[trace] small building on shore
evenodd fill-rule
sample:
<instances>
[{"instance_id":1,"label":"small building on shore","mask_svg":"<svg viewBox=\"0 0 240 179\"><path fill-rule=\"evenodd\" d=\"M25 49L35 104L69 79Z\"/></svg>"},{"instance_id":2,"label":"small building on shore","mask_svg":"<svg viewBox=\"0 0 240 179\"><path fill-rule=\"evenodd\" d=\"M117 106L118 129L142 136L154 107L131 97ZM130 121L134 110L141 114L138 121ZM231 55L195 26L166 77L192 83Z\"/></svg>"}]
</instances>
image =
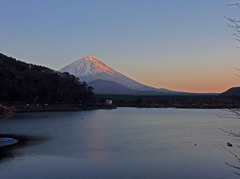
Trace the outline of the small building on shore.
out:
<instances>
[{"instance_id":1,"label":"small building on shore","mask_svg":"<svg viewBox=\"0 0 240 179\"><path fill-rule=\"evenodd\" d=\"M114 104L113 103L111 99L106 99L105 104L110 105Z\"/></svg>"}]
</instances>

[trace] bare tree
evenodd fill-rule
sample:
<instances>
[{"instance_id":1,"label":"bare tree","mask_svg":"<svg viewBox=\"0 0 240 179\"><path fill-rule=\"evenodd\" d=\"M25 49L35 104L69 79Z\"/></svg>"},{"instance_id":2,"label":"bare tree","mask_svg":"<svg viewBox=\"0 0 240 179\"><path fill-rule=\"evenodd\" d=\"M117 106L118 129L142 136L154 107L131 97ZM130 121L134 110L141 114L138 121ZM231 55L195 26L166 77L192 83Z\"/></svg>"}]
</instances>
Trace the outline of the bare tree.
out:
<instances>
[{"instance_id":1,"label":"bare tree","mask_svg":"<svg viewBox=\"0 0 240 179\"><path fill-rule=\"evenodd\" d=\"M239 41L240 43L240 19L239 17L237 18L226 18L228 23L227 23L229 28L230 28L235 40ZM231 164L226 162L227 165L232 168L233 172L238 175L240 175L240 159L239 155L238 155L225 147L226 152L227 151L234 156L236 160L236 164ZM232 115L232 117L230 118L240 119L240 108L238 107L230 109L227 110L230 111ZM232 131L228 131L221 129L222 131L235 138L240 138L240 133L237 133ZM226 5L229 6L238 9L236 10L240 10L240 0L236 0L236 2L231 4ZM237 73L236 75L240 77L239 73L238 75ZM237 96L235 97L239 99L239 96ZM235 69L238 70L240 69Z\"/></svg>"},{"instance_id":2,"label":"bare tree","mask_svg":"<svg viewBox=\"0 0 240 179\"><path fill-rule=\"evenodd\" d=\"M235 37L235 40L240 41L240 18L226 18L228 21L228 27L231 28L233 36ZM240 10L240 1L238 0L237 2L232 4L228 4L227 6L234 7L238 10Z\"/></svg>"}]
</instances>

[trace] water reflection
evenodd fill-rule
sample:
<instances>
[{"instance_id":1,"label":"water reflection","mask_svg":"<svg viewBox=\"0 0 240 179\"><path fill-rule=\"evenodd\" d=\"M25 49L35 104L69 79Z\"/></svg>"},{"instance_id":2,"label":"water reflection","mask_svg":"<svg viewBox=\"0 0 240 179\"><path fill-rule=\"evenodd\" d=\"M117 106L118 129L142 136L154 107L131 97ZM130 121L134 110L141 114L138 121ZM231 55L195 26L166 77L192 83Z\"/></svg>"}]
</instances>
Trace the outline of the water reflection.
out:
<instances>
[{"instance_id":1,"label":"water reflection","mask_svg":"<svg viewBox=\"0 0 240 179\"><path fill-rule=\"evenodd\" d=\"M8 146L0 147L0 163L3 162L11 160L9 159L14 159L15 157L19 157L23 155L23 154L18 151L17 153L17 149L26 147L30 145L35 145L39 143L45 141L43 140L48 140L47 138L32 136L21 135L13 134L0 134L0 137L10 137L18 140L18 142L12 145Z\"/></svg>"},{"instance_id":2,"label":"water reflection","mask_svg":"<svg viewBox=\"0 0 240 179\"><path fill-rule=\"evenodd\" d=\"M116 110L108 111L103 110L71 112L39 113L19 114L8 120L0 120L0 137L5 136L20 139L19 143L8 148L8 150L0 150L0 178L8 179L29 178L69 178L187 178L235 178L235 176L223 162L231 161L231 157L221 146L226 143L226 136L219 131L219 128L238 130L239 128L238 122L224 119L218 118L216 114L220 114L225 115L223 111L212 110L168 109L150 109L120 108Z\"/></svg>"},{"instance_id":3,"label":"water reflection","mask_svg":"<svg viewBox=\"0 0 240 179\"><path fill-rule=\"evenodd\" d=\"M0 149L0 163L8 160L15 157L16 155L16 154L13 149L8 147L9 148L6 148Z\"/></svg>"}]
</instances>

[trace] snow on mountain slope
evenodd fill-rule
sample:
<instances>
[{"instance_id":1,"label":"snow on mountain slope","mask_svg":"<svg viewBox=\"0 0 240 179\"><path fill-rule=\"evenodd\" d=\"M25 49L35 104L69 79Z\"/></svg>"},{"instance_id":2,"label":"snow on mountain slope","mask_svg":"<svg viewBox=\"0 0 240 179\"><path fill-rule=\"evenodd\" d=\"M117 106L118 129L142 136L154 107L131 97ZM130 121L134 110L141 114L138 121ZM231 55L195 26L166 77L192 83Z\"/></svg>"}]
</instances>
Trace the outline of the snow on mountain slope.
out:
<instances>
[{"instance_id":1,"label":"snow on mountain slope","mask_svg":"<svg viewBox=\"0 0 240 179\"><path fill-rule=\"evenodd\" d=\"M107 66L102 62L95 57L91 56L86 56L78 60L77 60L65 67L59 70L61 71L68 72L76 76L80 76L85 77L90 76L94 76L98 73L102 73L103 72L109 75L112 75L116 73L113 69Z\"/></svg>"},{"instance_id":2,"label":"snow on mountain slope","mask_svg":"<svg viewBox=\"0 0 240 179\"><path fill-rule=\"evenodd\" d=\"M151 90L155 91L159 89L157 89L140 83L118 72L105 64L97 58L93 56L86 56L78 60L77 60L59 70L61 72L68 72L73 75L78 76L81 81L85 81L88 82L100 79L103 80L116 82L133 90L138 90L140 91Z\"/></svg>"}]
</instances>

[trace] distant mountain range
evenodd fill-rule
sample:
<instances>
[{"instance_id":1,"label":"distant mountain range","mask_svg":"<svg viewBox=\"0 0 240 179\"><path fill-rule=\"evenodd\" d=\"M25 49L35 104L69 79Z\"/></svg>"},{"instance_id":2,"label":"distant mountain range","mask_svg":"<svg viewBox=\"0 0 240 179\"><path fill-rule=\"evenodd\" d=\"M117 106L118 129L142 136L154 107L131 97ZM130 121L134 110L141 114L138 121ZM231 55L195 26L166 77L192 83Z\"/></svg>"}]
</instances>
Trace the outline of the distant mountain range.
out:
<instances>
[{"instance_id":1,"label":"distant mountain range","mask_svg":"<svg viewBox=\"0 0 240 179\"><path fill-rule=\"evenodd\" d=\"M87 56L75 61L64 67L59 70L61 72L67 72L77 77L82 81L87 81L88 85L94 87L94 92L100 94L121 94L142 95L190 95L194 93L191 93L174 91L162 88L158 89L138 82L124 75L103 63L103 62L96 57L92 56Z\"/></svg>"},{"instance_id":2,"label":"distant mountain range","mask_svg":"<svg viewBox=\"0 0 240 179\"><path fill-rule=\"evenodd\" d=\"M229 89L222 93L220 94L223 96L227 96L240 97L240 87L233 87Z\"/></svg>"}]
</instances>

